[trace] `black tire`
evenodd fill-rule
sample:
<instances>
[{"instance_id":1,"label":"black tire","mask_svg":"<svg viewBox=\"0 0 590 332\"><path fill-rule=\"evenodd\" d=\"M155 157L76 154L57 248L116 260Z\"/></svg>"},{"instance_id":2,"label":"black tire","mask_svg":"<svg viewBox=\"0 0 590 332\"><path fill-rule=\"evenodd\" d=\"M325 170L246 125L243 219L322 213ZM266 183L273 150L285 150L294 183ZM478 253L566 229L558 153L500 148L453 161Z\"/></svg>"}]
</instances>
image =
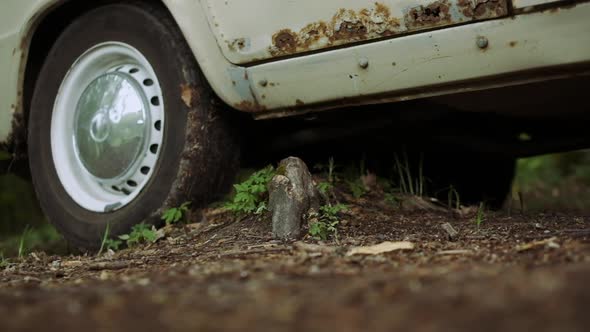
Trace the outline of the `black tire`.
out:
<instances>
[{"instance_id":1,"label":"black tire","mask_svg":"<svg viewBox=\"0 0 590 332\"><path fill-rule=\"evenodd\" d=\"M193 207L199 207L219 197L231 183L239 165L239 150L236 134L231 123L231 112L215 95L202 74L178 27L165 8L137 2L133 3L107 4L85 13L68 26L56 42L49 54L39 76L31 104L28 141L31 173L35 189L43 209L48 218L72 245L83 250L94 250L98 248L107 225L110 225L111 237L126 233L135 225L142 222L158 224L163 211L191 200ZM80 55L93 46L106 41L118 41L131 45L141 52L152 66L161 85L164 100L166 119L160 157L153 174L143 191L128 205L114 212L104 213L91 212L79 206L66 192L59 179L53 162L50 141L50 129L54 102L61 83L69 68ZM194 104L189 107L182 101L182 87L192 87Z\"/></svg>"},{"instance_id":2,"label":"black tire","mask_svg":"<svg viewBox=\"0 0 590 332\"><path fill-rule=\"evenodd\" d=\"M448 201L449 187L453 188L458 193L461 204L466 205L475 205L482 202L490 209L500 209L511 190L514 177L516 160L510 157L498 156L491 156L470 152L447 152L427 155L428 160L424 163L426 177L431 183L432 191L438 199L444 202Z\"/></svg>"}]
</instances>

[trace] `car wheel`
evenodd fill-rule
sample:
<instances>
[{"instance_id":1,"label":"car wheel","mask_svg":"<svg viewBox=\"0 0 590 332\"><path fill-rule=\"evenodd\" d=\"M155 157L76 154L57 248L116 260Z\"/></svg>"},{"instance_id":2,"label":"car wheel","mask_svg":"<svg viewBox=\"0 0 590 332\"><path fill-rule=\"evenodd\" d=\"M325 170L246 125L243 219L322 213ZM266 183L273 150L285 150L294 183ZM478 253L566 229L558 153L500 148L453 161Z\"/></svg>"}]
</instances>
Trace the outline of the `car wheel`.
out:
<instances>
[{"instance_id":1,"label":"car wheel","mask_svg":"<svg viewBox=\"0 0 590 332\"><path fill-rule=\"evenodd\" d=\"M111 4L96 8L76 19L59 37L48 56L37 81L31 104L28 139L31 174L40 203L48 218L72 245L82 249L92 250L98 248L108 224L112 236L127 233L133 225L143 222L157 224L164 210L190 200L195 208L215 199L231 182L238 166L238 143L231 124L231 113L210 89L181 33L165 9L145 4Z\"/></svg>"},{"instance_id":2,"label":"car wheel","mask_svg":"<svg viewBox=\"0 0 590 332\"><path fill-rule=\"evenodd\" d=\"M449 152L429 155L435 162L429 164L425 162L425 173L433 188L433 192L442 202L447 202L449 195L449 187L455 191L450 195L454 201L457 193L462 205L475 205L481 202L491 209L500 209L511 190L515 172L516 160L511 157L485 155L480 153L464 152L453 153Z\"/></svg>"}]
</instances>

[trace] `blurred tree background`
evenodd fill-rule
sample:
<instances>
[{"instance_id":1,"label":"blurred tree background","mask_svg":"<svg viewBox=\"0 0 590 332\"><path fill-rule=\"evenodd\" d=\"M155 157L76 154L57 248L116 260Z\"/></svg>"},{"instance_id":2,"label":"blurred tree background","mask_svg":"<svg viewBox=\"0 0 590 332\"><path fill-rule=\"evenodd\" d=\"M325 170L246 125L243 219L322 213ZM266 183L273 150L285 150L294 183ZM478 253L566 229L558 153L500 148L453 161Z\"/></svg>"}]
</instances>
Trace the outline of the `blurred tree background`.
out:
<instances>
[{"instance_id":1,"label":"blurred tree background","mask_svg":"<svg viewBox=\"0 0 590 332\"><path fill-rule=\"evenodd\" d=\"M590 209L590 150L585 150L566 153L554 154L518 160L517 175L513 187L512 201L522 199L526 211L532 212L549 211L563 213L587 213Z\"/></svg>"}]
</instances>

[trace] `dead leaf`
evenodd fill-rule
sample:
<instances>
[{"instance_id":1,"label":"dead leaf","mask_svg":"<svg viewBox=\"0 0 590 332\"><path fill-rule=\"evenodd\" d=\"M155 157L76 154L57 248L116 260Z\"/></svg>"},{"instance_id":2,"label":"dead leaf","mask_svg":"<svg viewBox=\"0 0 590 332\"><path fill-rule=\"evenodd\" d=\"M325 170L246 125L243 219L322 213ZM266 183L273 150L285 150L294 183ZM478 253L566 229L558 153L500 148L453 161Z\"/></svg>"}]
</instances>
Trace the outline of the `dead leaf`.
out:
<instances>
[{"instance_id":1,"label":"dead leaf","mask_svg":"<svg viewBox=\"0 0 590 332\"><path fill-rule=\"evenodd\" d=\"M517 246L516 249L519 252L525 251L539 247L544 246L548 247L549 248L558 248L560 247L558 243L557 242L556 243L557 239L556 237L546 239L537 241L530 242L522 245Z\"/></svg>"},{"instance_id":2,"label":"dead leaf","mask_svg":"<svg viewBox=\"0 0 590 332\"><path fill-rule=\"evenodd\" d=\"M190 86L186 84L182 84L181 87L181 98L185 105L190 108L192 107L193 96L191 87Z\"/></svg>"},{"instance_id":3,"label":"dead leaf","mask_svg":"<svg viewBox=\"0 0 590 332\"><path fill-rule=\"evenodd\" d=\"M357 247L350 249L345 256L362 255L377 255L389 252L400 250L409 250L414 249L414 244L405 240L400 242L384 242L376 245L370 246Z\"/></svg>"}]
</instances>

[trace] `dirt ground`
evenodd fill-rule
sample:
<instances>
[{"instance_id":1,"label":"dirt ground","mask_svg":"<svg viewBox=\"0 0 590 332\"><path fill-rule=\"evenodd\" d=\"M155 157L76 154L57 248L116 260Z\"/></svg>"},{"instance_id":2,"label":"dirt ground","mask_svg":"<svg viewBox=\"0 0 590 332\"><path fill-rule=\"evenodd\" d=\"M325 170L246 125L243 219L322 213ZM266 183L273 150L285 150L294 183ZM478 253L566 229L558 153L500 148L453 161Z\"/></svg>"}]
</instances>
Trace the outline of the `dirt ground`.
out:
<instances>
[{"instance_id":1,"label":"dirt ground","mask_svg":"<svg viewBox=\"0 0 590 332\"><path fill-rule=\"evenodd\" d=\"M474 221L476 211L404 211L370 195L362 199L349 201L350 210L343 215L337 240L321 242L308 238L288 243L272 241L269 217L237 219L220 209L207 210L197 223L167 228L165 238L154 244L96 256L53 256L43 253L34 253L0 271L0 331L215 331L219 330L282 331L587 331L590 324L590 217L564 214L530 214L489 212L479 230ZM410 241L415 248L374 255L349 255L350 248L378 244L387 241ZM460 233L453 242L440 226L447 221Z\"/></svg>"}]
</instances>

